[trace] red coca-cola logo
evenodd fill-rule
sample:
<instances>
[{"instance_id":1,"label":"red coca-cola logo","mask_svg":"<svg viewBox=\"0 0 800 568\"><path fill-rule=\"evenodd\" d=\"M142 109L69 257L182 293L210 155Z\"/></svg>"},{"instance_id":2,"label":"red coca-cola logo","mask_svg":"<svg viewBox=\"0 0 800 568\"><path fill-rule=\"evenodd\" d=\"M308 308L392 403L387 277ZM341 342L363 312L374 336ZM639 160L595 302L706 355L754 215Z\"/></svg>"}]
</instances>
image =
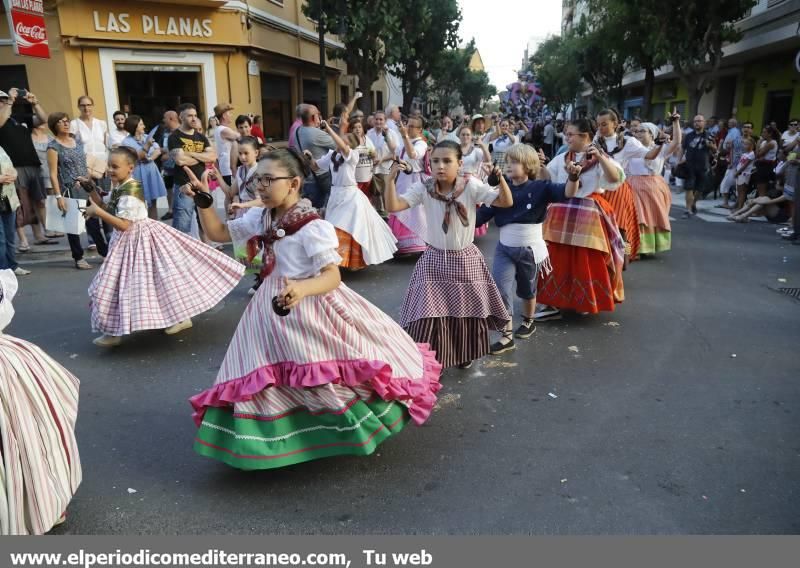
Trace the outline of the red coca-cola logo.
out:
<instances>
[{"instance_id":1,"label":"red coca-cola logo","mask_svg":"<svg viewBox=\"0 0 800 568\"><path fill-rule=\"evenodd\" d=\"M18 22L15 29L16 33L19 35L25 36L33 40L44 41L46 40L46 29L42 26L25 26L22 22Z\"/></svg>"}]
</instances>

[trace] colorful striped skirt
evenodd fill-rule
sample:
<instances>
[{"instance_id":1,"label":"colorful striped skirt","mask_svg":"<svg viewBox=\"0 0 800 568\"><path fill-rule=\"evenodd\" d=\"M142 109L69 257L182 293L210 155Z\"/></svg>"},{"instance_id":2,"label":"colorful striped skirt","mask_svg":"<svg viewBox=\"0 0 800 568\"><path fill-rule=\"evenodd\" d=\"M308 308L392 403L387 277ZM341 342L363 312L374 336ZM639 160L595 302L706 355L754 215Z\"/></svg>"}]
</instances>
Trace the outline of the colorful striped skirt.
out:
<instances>
[{"instance_id":1,"label":"colorful striped skirt","mask_svg":"<svg viewBox=\"0 0 800 568\"><path fill-rule=\"evenodd\" d=\"M65 512L82 479L81 465L74 431L77 417L79 380L36 346L25 341L0 333L0 435L2 458L0 462L0 478L3 494L0 500L0 535L44 534L51 529Z\"/></svg>"},{"instance_id":2,"label":"colorful striped skirt","mask_svg":"<svg viewBox=\"0 0 800 568\"><path fill-rule=\"evenodd\" d=\"M415 266L401 311L400 324L416 341L429 344L436 353L438 361L446 368L475 360L487 354L489 349L489 329L500 331L511 318L503 304L502 298L479 250L474 244L462 250L444 250L428 247Z\"/></svg>"},{"instance_id":3,"label":"colorful striped skirt","mask_svg":"<svg viewBox=\"0 0 800 568\"><path fill-rule=\"evenodd\" d=\"M325 219L332 224L336 229L348 235L359 246L364 265L373 265L382 263L392 259L397 249L396 240L391 230L376 211L368 199L356 186L347 187L333 186L325 214ZM340 240L340 249L344 250L348 245L347 240ZM341 265L348 268L360 268L357 264L353 266ZM348 262L347 256L341 254L340 250L340 255ZM354 262L358 261L357 257Z\"/></svg>"},{"instance_id":4,"label":"colorful striped skirt","mask_svg":"<svg viewBox=\"0 0 800 568\"><path fill-rule=\"evenodd\" d=\"M614 220L611 208L604 198L594 193L590 198L576 198L550 206L544 226L544 235L547 243L552 269L549 275L540 275L537 302L558 308L591 313L615 310L615 303L624 301L624 288L622 278L623 255L624 245Z\"/></svg>"},{"instance_id":5,"label":"colorful striped skirt","mask_svg":"<svg viewBox=\"0 0 800 568\"><path fill-rule=\"evenodd\" d=\"M605 192L603 196L613 210L615 220L624 240L629 246L630 250L629 255L631 260L637 260L640 248L640 240L639 223L637 219L636 208L632 190L627 180L615 190Z\"/></svg>"},{"instance_id":6,"label":"colorful striped skirt","mask_svg":"<svg viewBox=\"0 0 800 568\"><path fill-rule=\"evenodd\" d=\"M93 330L112 336L121 336L148 329L164 329L204 312L218 304L238 283L244 273L245 267L235 260L207 245L165 224L149 219L132 222L129 229L123 232L115 231L112 237L108 255L89 287L91 302L91 321Z\"/></svg>"},{"instance_id":7,"label":"colorful striped skirt","mask_svg":"<svg viewBox=\"0 0 800 568\"><path fill-rule=\"evenodd\" d=\"M340 229L335 228L336 234L339 241L339 246L337 251L342 260L339 266L346 269L355 270L365 269L367 265L364 260L361 246L354 240L350 234Z\"/></svg>"},{"instance_id":8,"label":"colorful striped skirt","mask_svg":"<svg viewBox=\"0 0 800 568\"><path fill-rule=\"evenodd\" d=\"M652 176L631 176L628 180L633 192L640 231L640 254L652 254L671 250L671 226L669 215L672 199L670 188L661 176L654 175Z\"/></svg>"},{"instance_id":9,"label":"colorful striped skirt","mask_svg":"<svg viewBox=\"0 0 800 568\"><path fill-rule=\"evenodd\" d=\"M265 280L246 309L228 349L214 386L190 399L198 428L194 449L202 455L214 458L241 469L270 469L335 455L369 455L383 441L401 430L408 421L421 424L427 420L436 401L441 367L427 345L418 345L390 317L343 284L328 294L304 298L285 318L274 313L271 300L283 288L283 278L273 275Z\"/></svg>"}]
</instances>

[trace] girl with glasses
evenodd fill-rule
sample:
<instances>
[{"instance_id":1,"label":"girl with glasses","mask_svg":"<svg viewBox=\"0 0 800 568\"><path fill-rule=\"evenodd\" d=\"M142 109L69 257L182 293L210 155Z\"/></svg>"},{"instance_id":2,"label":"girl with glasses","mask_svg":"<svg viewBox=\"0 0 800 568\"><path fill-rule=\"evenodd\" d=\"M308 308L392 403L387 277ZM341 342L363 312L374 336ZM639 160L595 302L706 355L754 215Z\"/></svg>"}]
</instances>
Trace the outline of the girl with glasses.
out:
<instances>
[{"instance_id":1,"label":"girl with glasses","mask_svg":"<svg viewBox=\"0 0 800 568\"><path fill-rule=\"evenodd\" d=\"M223 224L212 209L200 209L202 227L213 240L248 244L251 261L260 256L263 282L244 314L231 341L214 386L191 398L196 426L195 451L240 469L270 469L336 455L371 455L380 443L399 432L410 420L419 425L426 421L435 405L441 367L427 345L418 345L387 315L342 283L339 270L339 241L333 224L321 218L309 201L300 197L308 168L302 156L291 150L279 149L269 153L258 162L258 193L264 209L250 209L243 217ZM192 184L192 193L208 191L206 180L199 180L187 170Z\"/></svg>"}]
</instances>

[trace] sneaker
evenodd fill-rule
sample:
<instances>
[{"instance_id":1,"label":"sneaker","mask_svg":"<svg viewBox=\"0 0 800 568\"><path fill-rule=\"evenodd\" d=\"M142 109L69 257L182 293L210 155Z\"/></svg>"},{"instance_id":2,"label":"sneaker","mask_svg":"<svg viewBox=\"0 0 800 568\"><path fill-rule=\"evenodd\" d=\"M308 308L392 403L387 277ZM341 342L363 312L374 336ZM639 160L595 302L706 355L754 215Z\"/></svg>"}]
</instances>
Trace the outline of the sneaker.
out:
<instances>
[{"instance_id":1,"label":"sneaker","mask_svg":"<svg viewBox=\"0 0 800 568\"><path fill-rule=\"evenodd\" d=\"M76 261L75 260L75 265L76 269L83 270L88 270L92 269L92 267L85 259L81 259Z\"/></svg>"},{"instance_id":2,"label":"sneaker","mask_svg":"<svg viewBox=\"0 0 800 568\"><path fill-rule=\"evenodd\" d=\"M121 337L117 336L101 335L103 336L98 337L93 340L93 344L98 346L105 347L112 347L120 345L121 341Z\"/></svg>"},{"instance_id":3,"label":"sneaker","mask_svg":"<svg viewBox=\"0 0 800 568\"><path fill-rule=\"evenodd\" d=\"M692 217L692 213L689 211L687 211L683 213L682 218L685 219L689 219Z\"/></svg>"},{"instance_id":4,"label":"sneaker","mask_svg":"<svg viewBox=\"0 0 800 568\"><path fill-rule=\"evenodd\" d=\"M534 315L534 322L540 322L558 320L562 319L562 313L556 308L548 306L542 306L541 308L537 307L537 310Z\"/></svg>"},{"instance_id":5,"label":"sneaker","mask_svg":"<svg viewBox=\"0 0 800 568\"><path fill-rule=\"evenodd\" d=\"M172 212L166 212L162 217L161 215L160 220L165 221L169 220L173 218L173 216Z\"/></svg>"},{"instance_id":6,"label":"sneaker","mask_svg":"<svg viewBox=\"0 0 800 568\"><path fill-rule=\"evenodd\" d=\"M508 342L504 343L501 341L496 342L490 346L490 355L499 355L506 352L513 350L516 348L514 340L510 339Z\"/></svg>"},{"instance_id":7,"label":"sneaker","mask_svg":"<svg viewBox=\"0 0 800 568\"><path fill-rule=\"evenodd\" d=\"M463 363L458 365L458 368L461 369L468 369L472 367L473 363L473 361L468 361L470 362Z\"/></svg>"},{"instance_id":8,"label":"sneaker","mask_svg":"<svg viewBox=\"0 0 800 568\"><path fill-rule=\"evenodd\" d=\"M165 334L170 335L174 335L184 330L191 328L193 325L191 319L187 319L172 326L164 330Z\"/></svg>"},{"instance_id":9,"label":"sneaker","mask_svg":"<svg viewBox=\"0 0 800 568\"><path fill-rule=\"evenodd\" d=\"M515 332L515 337L522 339L526 339L530 337L536 331L536 327L534 324L534 318L528 318L524 317L522 322Z\"/></svg>"},{"instance_id":10,"label":"sneaker","mask_svg":"<svg viewBox=\"0 0 800 568\"><path fill-rule=\"evenodd\" d=\"M22 276L31 274L31 271L24 269L23 268L18 266L14 271L14 274L18 276Z\"/></svg>"},{"instance_id":11,"label":"sneaker","mask_svg":"<svg viewBox=\"0 0 800 568\"><path fill-rule=\"evenodd\" d=\"M88 246L88 250L92 251L96 251L97 249L97 248L96 244L91 244Z\"/></svg>"}]
</instances>

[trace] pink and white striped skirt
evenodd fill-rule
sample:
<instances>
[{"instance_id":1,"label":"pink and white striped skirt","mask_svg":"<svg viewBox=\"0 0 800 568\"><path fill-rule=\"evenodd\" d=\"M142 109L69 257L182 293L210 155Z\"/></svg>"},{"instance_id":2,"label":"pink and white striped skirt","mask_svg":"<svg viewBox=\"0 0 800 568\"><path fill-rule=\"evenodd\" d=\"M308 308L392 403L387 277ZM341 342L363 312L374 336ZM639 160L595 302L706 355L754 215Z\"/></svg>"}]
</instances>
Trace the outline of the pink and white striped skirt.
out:
<instances>
[{"instance_id":1,"label":"pink and white striped skirt","mask_svg":"<svg viewBox=\"0 0 800 568\"><path fill-rule=\"evenodd\" d=\"M88 288L91 301L91 319L93 330L112 336L120 336L143 330L166 328L211 309L235 287L244 273L245 267L233 259L211 247L165 224L149 219L133 222L126 232L115 231L112 237L108 256Z\"/></svg>"}]
</instances>

